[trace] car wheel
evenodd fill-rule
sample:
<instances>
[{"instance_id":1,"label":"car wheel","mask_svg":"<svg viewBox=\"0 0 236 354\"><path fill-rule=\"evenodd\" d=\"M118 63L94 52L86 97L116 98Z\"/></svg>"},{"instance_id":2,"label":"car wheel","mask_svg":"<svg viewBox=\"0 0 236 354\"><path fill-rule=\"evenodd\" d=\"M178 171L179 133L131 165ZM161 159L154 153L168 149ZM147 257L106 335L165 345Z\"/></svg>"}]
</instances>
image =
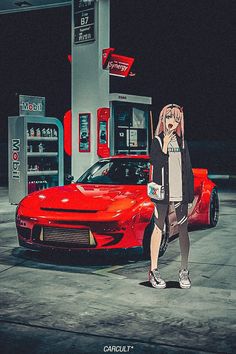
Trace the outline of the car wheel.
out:
<instances>
[{"instance_id":1,"label":"car wheel","mask_svg":"<svg viewBox=\"0 0 236 354\"><path fill-rule=\"evenodd\" d=\"M212 192L211 193L209 209L210 207L210 215L209 226L211 227L215 227L217 224L219 217L219 200L218 193L216 188L213 188Z\"/></svg>"},{"instance_id":2,"label":"car wheel","mask_svg":"<svg viewBox=\"0 0 236 354\"><path fill-rule=\"evenodd\" d=\"M143 255L145 259L149 259L150 257L150 246L151 236L154 229L154 216L153 216L148 226L146 227L143 240ZM159 253L159 257L160 257L164 254L166 250L168 245L169 235L169 228L170 230L169 222L169 218L167 217L165 221L160 248Z\"/></svg>"}]
</instances>

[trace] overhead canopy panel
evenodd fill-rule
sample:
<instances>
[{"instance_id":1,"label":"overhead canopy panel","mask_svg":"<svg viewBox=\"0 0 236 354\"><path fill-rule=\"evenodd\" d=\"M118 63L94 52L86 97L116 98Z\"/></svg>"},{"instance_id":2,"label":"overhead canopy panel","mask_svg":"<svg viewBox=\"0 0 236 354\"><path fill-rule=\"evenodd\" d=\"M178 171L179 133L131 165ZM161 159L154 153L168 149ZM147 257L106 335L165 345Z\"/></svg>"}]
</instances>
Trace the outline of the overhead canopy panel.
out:
<instances>
[{"instance_id":1,"label":"overhead canopy panel","mask_svg":"<svg viewBox=\"0 0 236 354\"><path fill-rule=\"evenodd\" d=\"M44 9L69 5L71 5L71 0L1 0L0 3L0 14L28 11Z\"/></svg>"}]
</instances>

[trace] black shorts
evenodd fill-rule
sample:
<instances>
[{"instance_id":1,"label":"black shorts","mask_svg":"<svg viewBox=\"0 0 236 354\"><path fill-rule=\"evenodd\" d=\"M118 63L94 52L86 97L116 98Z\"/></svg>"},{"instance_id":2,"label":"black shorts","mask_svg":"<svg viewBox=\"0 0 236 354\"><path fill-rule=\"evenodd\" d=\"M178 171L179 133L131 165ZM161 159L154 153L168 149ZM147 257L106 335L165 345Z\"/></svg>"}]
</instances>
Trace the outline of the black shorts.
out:
<instances>
[{"instance_id":1,"label":"black shorts","mask_svg":"<svg viewBox=\"0 0 236 354\"><path fill-rule=\"evenodd\" d=\"M176 202L170 202L170 204L161 204L157 202L154 203L154 222L157 227L162 230L163 230L165 222L166 217L168 214L169 205L172 203L174 204L176 214L177 222L180 225L186 225L187 227L188 213L188 203Z\"/></svg>"}]
</instances>

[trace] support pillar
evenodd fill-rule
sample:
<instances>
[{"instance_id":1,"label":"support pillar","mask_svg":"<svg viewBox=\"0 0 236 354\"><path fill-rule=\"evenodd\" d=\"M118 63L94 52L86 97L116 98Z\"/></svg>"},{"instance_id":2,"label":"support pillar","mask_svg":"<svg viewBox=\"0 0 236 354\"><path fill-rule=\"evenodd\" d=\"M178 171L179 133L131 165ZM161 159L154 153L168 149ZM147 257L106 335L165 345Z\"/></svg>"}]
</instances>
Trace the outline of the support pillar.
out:
<instances>
[{"instance_id":1,"label":"support pillar","mask_svg":"<svg viewBox=\"0 0 236 354\"><path fill-rule=\"evenodd\" d=\"M102 49L110 47L110 0L99 0L95 2L95 23L94 27L95 35L95 41L81 44L74 44L74 7L72 4L72 173L76 180L89 166L90 166L98 160L97 151L97 109L100 107L109 107L109 72L102 69ZM90 142L90 152L79 152L79 113L91 113Z\"/></svg>"}]
</instances>

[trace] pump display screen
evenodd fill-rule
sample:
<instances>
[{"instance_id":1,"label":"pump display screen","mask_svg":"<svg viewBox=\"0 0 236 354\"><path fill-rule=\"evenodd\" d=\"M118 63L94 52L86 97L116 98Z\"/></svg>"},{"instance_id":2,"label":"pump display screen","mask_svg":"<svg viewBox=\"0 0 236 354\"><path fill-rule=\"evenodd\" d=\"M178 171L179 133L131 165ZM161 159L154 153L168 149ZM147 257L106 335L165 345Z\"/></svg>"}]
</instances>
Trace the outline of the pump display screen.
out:
<instances>
[{"instance_id":1,"label":"pump display screen","mask_svg":"<svg viewBox=\"0 0 236 354\"><path fill-rule=\"evenodd\" d=\"M99 126L99 143L102 144L107 144L107 122L105 121L100 121Z\"/></svg>"},{"instance_id":2,"label":"pump display screen","mask_svg":"<svg viewBox=\"0 0 236 354\"><path fill-rule=\"evenodd\" d=\"M132 108L128 106L122 105L117 105L115 108L115 116L116 124L123 127L124 126L129 127L131 123L132 117Z\"/></svg>"},{"instance_id":3,"label":"pump display screen","mask_svg":"<svg viewBox=\"0 0 236 354\"><path fill-rule=\"evenodd\" d=\"M82 152L89 152L90 150L90 113L86 113L84 114L79 114L79 151Z\"/></svg>"}]
</instances>

